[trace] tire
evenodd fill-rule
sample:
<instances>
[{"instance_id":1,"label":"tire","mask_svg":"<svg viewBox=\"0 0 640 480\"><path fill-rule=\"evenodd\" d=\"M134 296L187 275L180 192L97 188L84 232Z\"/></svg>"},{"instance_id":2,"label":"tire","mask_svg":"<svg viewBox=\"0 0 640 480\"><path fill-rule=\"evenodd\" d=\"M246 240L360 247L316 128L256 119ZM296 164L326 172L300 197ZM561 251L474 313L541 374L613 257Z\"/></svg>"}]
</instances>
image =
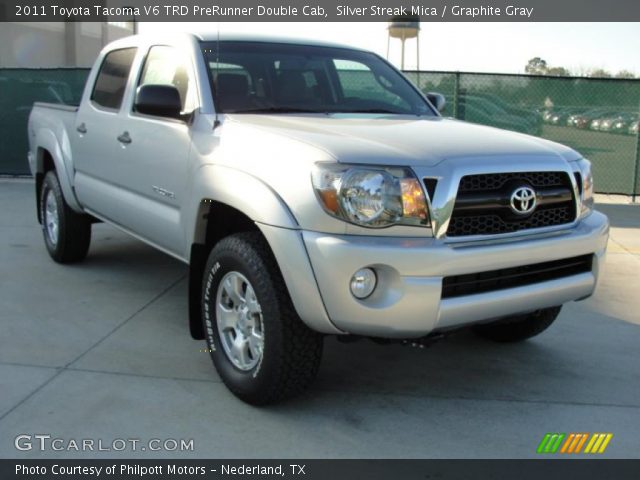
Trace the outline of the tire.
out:
<instances>
[{"instance_id":1,"label":"tire","mask_svg":"<svg viewBox=\"0 0 640 480\"><path fill-rule=\"evenodd\" d=\"M558 306L539 310L528 314L514 316L491 323L477 325L473 327L474 332L480 336L498 342L517 342L526 340L541 333L551 325L560 313L562 307Z\"/></svg>"},{"instance_id":2,"label":"tire","mask_svg":"<svg viewBox=\"0 0 640 480\"><path fill-rule=\"evenodd\" d=\"M91 222L88 216L74 212L65 201L57 176L54 171L49 171L44 177L41 189L40 204L41 223L46 247L52 259L59 263L70 263L82 261L86 256L90 245L91 235Z\"/></svg>"},{"instance_id":3,"label":"tire","mask_svg":"<svg viewBox=\"0 0 640 480\"><path fill-rule=\"evenodd\" d=\"M301 320L294 309L285 284L276 262L266 242L258 231L232 235L221 240L210 252L204 271L202 293L202 313L205 335L214 366L228 389L240 399L252 405L264 405L276 403L298 395L307 389L317 375L322 354L323 336L309 329Z\"/></svg>"}]
</instances>

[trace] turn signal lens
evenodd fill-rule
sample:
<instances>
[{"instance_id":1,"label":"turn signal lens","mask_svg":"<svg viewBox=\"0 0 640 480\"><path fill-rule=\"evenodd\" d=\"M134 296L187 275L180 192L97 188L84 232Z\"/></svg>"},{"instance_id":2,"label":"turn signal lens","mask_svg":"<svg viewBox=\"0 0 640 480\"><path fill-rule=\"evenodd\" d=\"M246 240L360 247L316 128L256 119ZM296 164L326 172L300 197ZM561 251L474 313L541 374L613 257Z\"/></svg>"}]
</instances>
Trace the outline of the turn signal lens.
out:
<instances>
[{"instance_id":1,"label":"turn signal lens","mask_svg":"<svg viewBox=\"0 0 640 480\"><path fill-rule=\"evenodd\" d=\"M403 216L416 219L420 223L426 223L428 215L427 210L425 196L417 178L404 178L400 181L402 196Z\"/></svg>"},{"instance_id":2,"label":"turn signal lens","mask_svg":"<svg viewBox=\"0 0 640 480\"><path fill-rule=\"evenodd\" d=\"M585 159L580 159L577 163L580 173L582 184L580 189L581 191L581 209L580 216L581 218L586 216L592 212L594 205L594 196L593 198L594 190L593 177L592 173L591 162Z\"/></svg>"}]
</instances>

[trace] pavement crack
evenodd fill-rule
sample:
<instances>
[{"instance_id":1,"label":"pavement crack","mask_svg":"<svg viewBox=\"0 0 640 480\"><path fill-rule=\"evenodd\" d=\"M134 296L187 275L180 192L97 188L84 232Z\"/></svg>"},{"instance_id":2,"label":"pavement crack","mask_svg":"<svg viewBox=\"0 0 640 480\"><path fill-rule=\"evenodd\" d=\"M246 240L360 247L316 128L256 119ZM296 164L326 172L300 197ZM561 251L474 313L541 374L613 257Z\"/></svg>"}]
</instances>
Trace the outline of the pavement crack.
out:
<instances>
[{"instance_id":1,"label":"pavement crack","mask_svg":"<svg viewBox=\"0 0 640 480\"><path fill-rule=\"evenodd\" d=\"M112 371L106 370L72 367L65 369L69 371L85 373L93 373L109 375L125 376L127 377L142 378L177 381L196 382L206 383L221 384L222 380L208 379L203 379L184 377L167 376L147 374L126 372Z\"/></svg>"},{"instance_id":2,"label":"pavement crack","mask_svg":"<svg viewBox=\"0 0 640 480\"><path fill-rule=\"evenodd\" d=\"M158 300L183 280L185 279L187 275L183 274L176 280L169 285L120 323L111 330L86 350L80 354L74 359L67 363L62 369L64 370L77 362L94 349L125 325L139 314Z\"/></svg>"},{"instance_id":3,"label":"pavement crack","mask_svg":"<svg viewBox=\"0 0 640 480\"><path fill-rule=\"evenodd\" d=\"M57 372L27 395L19 402L13 406L3 414L0 417L0 423L6 417L35 395L50 383L61 374L64 370L63 368L59 368Z\"/></svg>"}]
</instances>

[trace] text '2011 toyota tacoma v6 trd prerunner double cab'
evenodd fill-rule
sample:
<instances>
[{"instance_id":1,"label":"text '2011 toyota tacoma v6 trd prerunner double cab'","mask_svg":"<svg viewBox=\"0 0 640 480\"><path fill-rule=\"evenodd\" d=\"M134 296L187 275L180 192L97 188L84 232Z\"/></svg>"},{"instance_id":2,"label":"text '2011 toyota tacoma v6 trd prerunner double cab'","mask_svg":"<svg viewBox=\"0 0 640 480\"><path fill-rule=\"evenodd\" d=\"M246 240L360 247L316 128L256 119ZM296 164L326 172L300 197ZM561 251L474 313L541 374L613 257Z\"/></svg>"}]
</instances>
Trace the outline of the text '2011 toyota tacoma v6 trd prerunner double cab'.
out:
<instances>
[{"instance_id":1,"label":"text '2011 toyota tacoma v6 trd prerunner double cab'","mask_svg":"<svg viewBox=\"0 0 640 480\"><path fill-rule=\"evenodd\" d=\"M36 103L29 121L30 167L35 177L38 211L47 250L60 263L82 260L88 252L92 223L103 220L189 264L189 320L192 337L207 340L216 369L229 389L247 403L266 404L292 396L310 385L319 367L324 335L419 340L469 326L483 336L500 341L519 341L540 333L555 320L563 303L586 298L594 292L608 237L607 217L593 210L591 164L570 148L538 138L443 118L438 114L445 102L439 94L424 95L383 59L371 52L327 44L226 36L185 36L135 36L112 43L102 52L89 76L79 108Z\"/></svg>"}]
</instances>

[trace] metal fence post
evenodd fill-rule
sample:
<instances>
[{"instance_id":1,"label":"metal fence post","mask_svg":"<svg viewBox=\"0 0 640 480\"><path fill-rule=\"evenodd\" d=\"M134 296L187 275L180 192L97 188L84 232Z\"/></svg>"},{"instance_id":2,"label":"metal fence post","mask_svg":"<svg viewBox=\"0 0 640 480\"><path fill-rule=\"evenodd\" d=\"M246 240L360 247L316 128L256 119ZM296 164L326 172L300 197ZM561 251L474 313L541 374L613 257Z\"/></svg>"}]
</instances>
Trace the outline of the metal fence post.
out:
<instances>
[{"instance_id":1,"label":"metal fence post","mask_svg":"<svg viewBox=\"0 0 640 480\"><path fill-rule=\"evenodd\" d=\"M640 180L639 176L640 172L640 129L639 127L636 137L636 146L635 159L633 179L632 196L632 202L635 203L638 195L640 194ZM640 106L639 104L638 117L638 121L640 121Z\"/></svg>"},{"instance_id":2,"label":"metal fence post","mask_svg":"<svg viewBox=\"0 0 640 480\"><path fill-rule=\"evenodd\" d=\"M453 104L453 117L459 120L459 99L460 77L460 72L455 72L454 81Z\"/></svg>"}]
</instances>

